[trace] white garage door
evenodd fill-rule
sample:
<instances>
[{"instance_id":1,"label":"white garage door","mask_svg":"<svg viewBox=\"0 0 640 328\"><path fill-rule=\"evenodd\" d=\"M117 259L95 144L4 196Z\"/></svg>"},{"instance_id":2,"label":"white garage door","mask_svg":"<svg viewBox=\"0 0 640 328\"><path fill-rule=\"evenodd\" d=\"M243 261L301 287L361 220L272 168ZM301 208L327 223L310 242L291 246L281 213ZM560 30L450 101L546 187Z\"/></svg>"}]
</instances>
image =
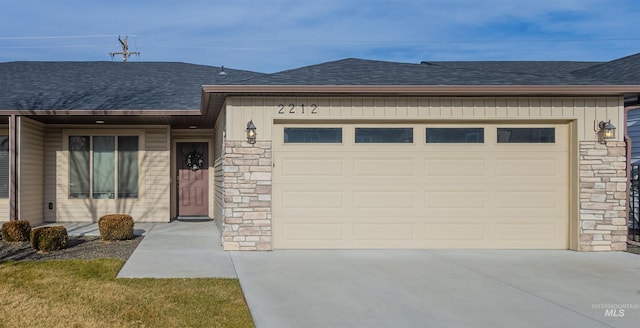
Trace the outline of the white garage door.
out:
<instances>
[{"instance_id":1,"label":"white garage door","mask_svg":"<svg viewBox=\"0 0 640 328\"><path fill-rule=\"evenodd\" d=\"M455 124L440 125L418 124L396 125L309 125L278 124L274 129L273 232L274 248L506 248L566 249L568 245L568 129L566 125L545 125Z\"/></svg>"}]
</instances>

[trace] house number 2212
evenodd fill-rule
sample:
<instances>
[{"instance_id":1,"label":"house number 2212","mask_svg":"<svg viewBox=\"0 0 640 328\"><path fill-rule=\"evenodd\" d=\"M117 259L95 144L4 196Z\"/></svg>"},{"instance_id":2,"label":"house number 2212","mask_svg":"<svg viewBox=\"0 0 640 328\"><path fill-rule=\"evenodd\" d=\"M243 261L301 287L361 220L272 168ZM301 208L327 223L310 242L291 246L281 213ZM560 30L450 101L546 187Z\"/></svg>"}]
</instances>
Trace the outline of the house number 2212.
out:
<instances>
[{"instance_id":1,"label":"house number 2212","mask_svg":"<svg viewBox=\"0 0 640 328\"><path fill-rule=\"evenodd\" d=\"M287 105L283 104L278 104L278 113L283 115L288 114L298 114L296 113L305 114L306 111L311 114L318 114L318 105L316 104L305 105L304 103L296 105L292 103Z\"/></svg>"}]
</instances>

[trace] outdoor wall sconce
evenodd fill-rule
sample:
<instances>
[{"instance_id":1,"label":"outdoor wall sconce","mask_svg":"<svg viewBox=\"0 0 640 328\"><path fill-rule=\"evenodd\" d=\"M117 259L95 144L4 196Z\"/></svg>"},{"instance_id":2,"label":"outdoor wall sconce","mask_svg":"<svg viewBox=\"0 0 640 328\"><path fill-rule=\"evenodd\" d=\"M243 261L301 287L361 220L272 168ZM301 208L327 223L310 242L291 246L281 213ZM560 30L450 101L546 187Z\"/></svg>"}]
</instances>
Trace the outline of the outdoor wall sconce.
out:
<instances>
[{"instance_id":1,"label":"outdoor wall sconce","mask_svg":"<svg viewBox=\"0 0 640 328\"><path fill-rule=\"evenodd\" d=\"M246 132L247 134L247 142L250 144L255 144L256 142L256 128L251 119L247 124Z\"/></svg>"},{"instance_id":2,"label":"outdoor wall sconce","mask_svg":"<svg viewBox=\"0 0 640 328\"><path fill-rule=\"evenodd\" d=\"M598 134L599 138L599 142L603 144L606 144L606 140L615 138L615 133L616 127L612 124L610 120L606 122L600 121L598 125L599 129Z\"/></svg>"}]
</instances>

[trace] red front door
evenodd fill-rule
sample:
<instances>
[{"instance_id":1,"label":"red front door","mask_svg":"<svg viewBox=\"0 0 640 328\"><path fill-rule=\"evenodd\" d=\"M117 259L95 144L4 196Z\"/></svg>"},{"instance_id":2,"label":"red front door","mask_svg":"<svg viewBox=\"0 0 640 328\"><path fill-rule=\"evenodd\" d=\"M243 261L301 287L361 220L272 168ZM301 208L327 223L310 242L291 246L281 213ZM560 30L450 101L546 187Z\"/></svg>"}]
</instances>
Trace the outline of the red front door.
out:
<instances>
[{"instance_id":1,"label":"red front door","mask_svg":"<svg viewBox=\"0 0 640 328\"><path fill-rule=\"evenodd\" d=\"M199 142L195 143L177 143L176 151L177 151L178 197L178 216L208 216L208 168L209 164L208 157L208 143L204 142Z\"/></svg>"}]
</instances>

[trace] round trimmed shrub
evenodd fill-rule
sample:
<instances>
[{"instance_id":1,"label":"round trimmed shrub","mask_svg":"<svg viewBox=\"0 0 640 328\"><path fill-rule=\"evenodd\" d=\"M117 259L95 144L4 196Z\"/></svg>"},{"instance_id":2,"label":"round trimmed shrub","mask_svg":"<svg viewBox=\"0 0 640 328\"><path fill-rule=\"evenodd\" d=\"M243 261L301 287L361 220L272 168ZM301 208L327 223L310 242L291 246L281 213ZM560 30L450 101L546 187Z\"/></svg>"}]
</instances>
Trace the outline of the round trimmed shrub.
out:
<instances>
[{"instance_id":1,"label":"round trimmed shrub","mask_svg":"<svg viewBox=\"0 0 640 328\"><path fill-rule=\"evenodd\" d=\"M2 240L9 242L17 242L28 241L29 239L31 228L29 221L21 220L16 220L3 223L1 231L2 236Z\"/></svg>"},{"instance_id":2,"label":"round trimmed shrub","mask_svg":"<svg viewBox=\"0 0 640 328\"><path fill-rule=\"evenodd\" d=\"M41 252L52 252L66 247L68 240L68 236L66 228L63 226L48 226L32 229L30 235L30 240L32 248Z\"/></svg>"},{"instance_id":3,"label":"round trimmed shrub","mask_svg":"<svg viewBox=\"0 0 640 328\"><path fill-rule=\"evenodd\" d=\"M100 218L98 222L101 240L105 241L124 240L132 239L134 236L134 222L131 216L127 214L108 214Z\"/></svg>"}]
</instances>

